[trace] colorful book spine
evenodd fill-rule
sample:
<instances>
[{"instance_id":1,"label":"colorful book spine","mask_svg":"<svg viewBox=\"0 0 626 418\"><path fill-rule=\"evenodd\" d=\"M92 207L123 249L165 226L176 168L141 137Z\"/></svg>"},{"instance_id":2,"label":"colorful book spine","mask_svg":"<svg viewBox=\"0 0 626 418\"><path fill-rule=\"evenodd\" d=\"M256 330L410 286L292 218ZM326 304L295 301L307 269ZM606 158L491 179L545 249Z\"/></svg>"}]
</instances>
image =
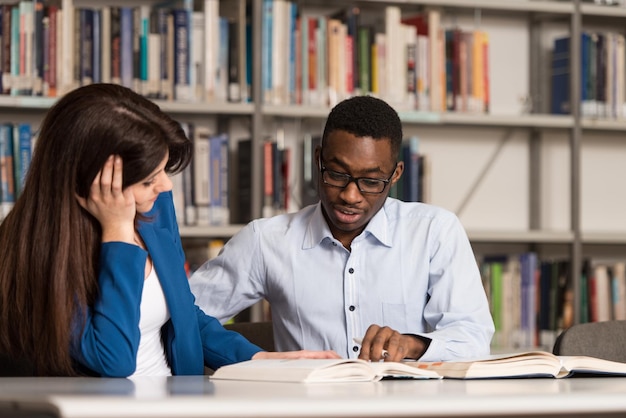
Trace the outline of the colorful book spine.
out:
<instances>
[{"instance_id":1,"label":"colorful book spine","mask_svg":"<svg viewBox=\"0 0 626 418\"><path fill-rule=\"evenodd\" d=\"M121 59L122 55L121 32L121 7L111 7L110 11L111 17L111 67L110 71L111 75L111 82L115 84L122 84L121 75Z\"/></svg>"},{"instance_id":2,"label":"colorful book spine","mask_svg":"<svg viewBox=\"0 0 626 418\"><path fill-rule=\"evenodd\" d=\"M211 183L210 160L210 138L211 134L208 128L203 126L195 126L193 139L194 159L194 170L193 174L194 190L194 205L196 209L197 217L197 224L205 226L210 224Z\"/></svg>"},{"instance_id":3,"label":"colorful book spine","mask_svg":"<svg viewBox=\"0 0 626 418\"><path fill-rule=\"evenodd\" d=\"M8 4L2 4L0 7L2 11L2 41L0 45L2 58L0 62L0 67L2 72L1 89L1 94L10 94L11 92L12 81L11 70L11 51L12 43L11 39L12 35L12 6Z\"/></svg>"},{"instance_id":4,"label":"colorful book spine","mask_svg":"<svg viewBox=\"0 0 626 418\"><path fill-rule=\"evenodd\" d=\"M13 133L13 128L11 124L2 124L0 127L0 219L4 218L14 206L16 196L15 191L14 170Z\"/></svg>"},{"instance_id":5,"label":"colorful book spine","mask_svg":"<svg viewBox=\"0 0 626 418\"><path fill-rule=\"evenodd\" d=\"M226 101L228 97L229 71L229 56L230 52L229 49L231 32L230 32L228 19L224 17L219 17L218 21L219 29L219 41L217 61L217 76L215 85L216 91L216 99L221 102Z\"/></svg>"},{"instance_id":6,"label":"colorful book spine","mask_svg":"<svg viewBox=\"0 0 626 418\"><path fill-rule=\"evenodd\" d=\"M210 225L228 225L230 218L228 200L228 161L229 157L228 148L228 135L224 134L210 136L210 155L209 159L210 169Z\"/></svg>"},{"instance_id":7,"label":"colorful book spine","mask_svg":"<svg viewBox=\"0 0 626 418\"><path fill-rule=\"evenodd\" d=\"M20 94L20 20L20 13L18 5L11 8L11 34L10 38L11 42L10 53L10 59L11 89L10 94L13 96Z\"/></svg>"},{"instance_id":8,"label":"colorful book spine","mask_svg":"<svg viewBox=\"0 0 626 418\"><path fill-rule=\"evenodd\" d=\"M261 54L262 62L261 70L262 82L262 88L263 102L270 105L272 102L272 51L272 45L273 41L272 37L273 15L273 0L263 0L262 29L262 50Z\"/></svg>"},{"instance_id":9,"label":"colorful book spine","mask_svg":"<svg viewBox=\"0 0 626 418\"><path fill-rule=\"evenodd\" d=\"M23 189L24 182L28 169L30 165L32 149L32 138L31 125L27 123L21 123L16 125L15 124L13 137L14 167L14 180L16 197L20 195Z\"/></svg>"},{"instance_id":10,"label":"colorful book spine","mask_svg":"<svg viewBox=\"0 0 626 418\"><path fill-rule=\"evenodd\" d=\"M43 92L44 52L44 35L43 20L45 15L44 6L44 2L41 0L33 0L33 19L32 64L32 94L36 96L41 96Z\"/></svg>"},{"instance_id":11,"label":"colorful book spine","mask_svg":"<svg viewBox=\"0 0 626 418\"><path fill-rule=\"evenodd\" d=\"M80 72L79 78L81 85L87 85L93 82L94 45L94 30L93 32L94 16L93 9L80 8L82 9L77 9L79 16L80 27L78 28L80 32L80 41L79 46L80 50L79 55L80 59L78 61L80 67L79 74Z\"/></svg>"}]
</instances>

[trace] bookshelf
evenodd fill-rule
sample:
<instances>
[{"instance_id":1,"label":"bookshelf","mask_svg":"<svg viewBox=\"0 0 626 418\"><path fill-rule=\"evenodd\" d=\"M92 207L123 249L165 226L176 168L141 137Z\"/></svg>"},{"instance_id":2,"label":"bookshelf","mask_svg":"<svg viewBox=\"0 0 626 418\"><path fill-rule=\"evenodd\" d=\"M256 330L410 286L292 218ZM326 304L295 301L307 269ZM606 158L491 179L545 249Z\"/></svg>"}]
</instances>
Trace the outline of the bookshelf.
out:
<instances>
[{"instance_id":1,"label":"bookshelf","mask_svg":"<svg viewBox=\"0 0 626 418\"><path fill-rule=\"evenodd\" d=\"M476 25L495 26L497 35L510 36L502 27L509 24L524 35L511 37L520 43L507 51L499 40L493 40L496 79L493 87L505 93L496 93L505 111L494 107L488 114L421 111L398 109L407 133L418 135L424 144L424 152L436 159L458 148L471 157L480 156L480 151L471 151L472 144L488 153L501 144L505 154L512 143L516 155L498 155L484 170L501 173L504 178L517 176L499 203L495 195L505 186L492 177L465 187L451 187L449 182L440 181L431 187L437 196L430 202L455 210L460 207L453 195L463 196L474 204L479 200L487 203L466 210L460 216L477 253L536 251L548 257L566 258L571 264L571 280L574 285L576 321L581 317L579 273L586 257L618 257L626 246L626 231L616 226L624 224L617 214L598 223L593 220L604 218L602 204L590 205L586 198L604 186L589 179L589 171L602 168L602 152L595 141L596 136L610 146L620 147L617 136L626 129L624 119L583 118L577 105L569 115L549 114L550 92L550 70L546 65L554 38L562 34L571 34L573 40L571 62L578 62L576 38L587 25L610 19L615 27L626 17L626 8L588 4L578 1L443 1L433 0L332 2L311 0L298 2L299 7L330 13L357 3L363 13L382 10L388 5L401 7L403 16L415 14L432 7L441 8L443 16L454 16L446 23L470 27ZM286 120L299 120L295 136L320 126L331 107L264 103L258 109L261 131L264 137L272 132L262 130L268 123L283 126ZM571 104L580 101L580 67L570 64ZM509 80L523 85L521 89L508 88L504 74L520 62L525 69L512 71ZM453 158L445 168L460 174L469 163ZM261 26L262 1L255 3L255 22ZM496 166L508 163L519 170L517 174ZM255 207L259 216L262 199L259 188ZM528 102L518 105L514 99L521 93ZM503 205L504 210L494 212L488 205ZM438 192L448 186L453 190L446 195ZM623 198L616 203L620 210L626 206ZM452 146L436 144L441 138ZM481 210L489 216L476 215ZM589 161L594 154L597 161ZM515 55L524 55L519 61ZM515 161L518 156L524 163Z\"/></svg>"},{"instance_id":2,"label":"bookshelf","mask_svg":"<svg viewBox=\"0 0 626 418\"><path fill-rule=\"evenodd\" d=\"M605 22L616 28L625 21L626 8L594 5L580 1L533 0L404 0L302 0L297 3L300 11L310 15L330 14L356 4L369 19L382 16L388 6L398 6L402 16L411 16L433 8L441 11L442 27L483 28L490 33L490 112L478 113L398 109L406 134L419 136L421 150L433 159L430 202L457 212L478 254L502 251L513 253L531 250L550 256L566 257L571 263L571 278L576 296L581 294L577 272L581 270L584 258L591 256L618 256L626 247L626 228L618 213L626 212L626 198L617 197L610 205L601 203L604 161L613 161L625 153L619 138L626 129L626 119L583 118L577 105L568 115L549 115L550 91L549 57L553 39L562 34L572 34L572 49L570 69L571 104L580 102L580 68L572 63L578 62L579 35L584 28L602 26ZM269 103L264 100L263 31L264 21L263 0L216 0L223 12L242 20L242 11L247 8L253 35L251 39L251 102L154 100L166 111L181 121L206 125L214 131L225 130L230 136L230 151L236 153L238 139L249 137L252 141L250 213L255 217L261 217L264 200L262 183L263 166L262 143L283 131L290 146L299 149L303 136L320 134L331 105ZM0 115L4 121L24 121L32 123L35 131L40 116L54 102L54 98L1 95ZM237 232L242 224L215 226L180 226L183 242L200 245L213 239L227 239ZM107 5L153 6L161 2L155 0L106 0ZM62 6L83 7L103 7L97 0L62 0ZM302 155L295 151L292 171L299 174ZM612 179L605 193L617 194L619 182ZM575 297L575 319L580 317L580 297ZM231 209L236 209L238 200L230 197ZM205 1L195 1L197 10L202 10ZM64 26L68 40L72 26ZM238 185L233 178L229 187Z\"/></svg>"}]
</instances>

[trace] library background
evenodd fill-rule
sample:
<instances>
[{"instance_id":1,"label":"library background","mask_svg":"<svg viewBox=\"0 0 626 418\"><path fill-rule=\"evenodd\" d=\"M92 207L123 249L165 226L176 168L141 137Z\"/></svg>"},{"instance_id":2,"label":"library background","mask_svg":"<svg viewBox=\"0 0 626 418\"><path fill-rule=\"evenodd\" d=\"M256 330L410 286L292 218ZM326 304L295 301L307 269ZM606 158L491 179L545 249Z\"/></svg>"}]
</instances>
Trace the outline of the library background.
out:
<instances>
[{"instance_id":1,"label":"library background","mask_svg":"<svg viewBox=\"0 0 626 418\"><path fill-rule=\"evenodd\" d=\"M326 115L335 103L354 94L374 94L396 107L403 122L406 140L400 157L407 164L403 181L390 192L400 199L436 204L456 213L468 232L479 264L496 326L493 348L505 350L539 347L550 350L558 332L574 323L626 318L626 196L621 186L626 151L625 38L626 6L619 1L468 0L203 0L199 1L113 0L1 1L0 10L0 220L12 208L36 143L38 124L58 96L77 86L97 82L119 83L143 93L180 121L194 144L193 166L174 178L177 213L190 271L218 252L222 245L250 219L298 209L316 201L316 168L310 155L320 137ZM238 320L265 320L270 311L265 306L255 306Z\"/></svg>"}]
</instances>

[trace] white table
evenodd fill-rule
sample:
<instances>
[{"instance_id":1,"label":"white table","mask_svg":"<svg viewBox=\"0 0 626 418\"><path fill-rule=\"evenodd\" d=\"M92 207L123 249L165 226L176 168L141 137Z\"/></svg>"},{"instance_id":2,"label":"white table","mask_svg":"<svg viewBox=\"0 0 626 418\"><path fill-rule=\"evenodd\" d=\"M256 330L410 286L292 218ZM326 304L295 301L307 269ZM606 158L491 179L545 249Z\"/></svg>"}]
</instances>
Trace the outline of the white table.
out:
<instances>
[{"instance_id":1,"label":"white table","mask_svg":"<svg viewBox=\"0 0 626 418\"><path fill-rule=\"evenodd\" d=\"M570 416L609 417L626 416L626 378L515 379L467 381L453 380L419 381L399 380L371 383L301 384L213 381L207 376L127 379L88 378L0 378L0 417L80 417L89 418L112 417L129 418L146 417L339 417L426 416L430 417L495 416L519 417L524 416Z\"/></svg>"}]
</instances>

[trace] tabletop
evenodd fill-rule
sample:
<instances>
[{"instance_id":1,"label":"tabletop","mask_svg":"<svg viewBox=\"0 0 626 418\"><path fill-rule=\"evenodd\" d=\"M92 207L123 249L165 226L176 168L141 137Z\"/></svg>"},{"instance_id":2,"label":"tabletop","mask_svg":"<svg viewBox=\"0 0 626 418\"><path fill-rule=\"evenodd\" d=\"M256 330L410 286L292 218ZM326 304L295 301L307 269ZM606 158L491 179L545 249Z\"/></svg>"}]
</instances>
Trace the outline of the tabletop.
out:
<instances>
[{"instance_id":1,"label":"tabletop","mask_svg":"<svg viewBox=\"0 0 626 418\"><path fill-rule=\"evenodd\" d=\"M476 380L385 380L378 382L316 384L215 381L206 376L179 376L166 378L149 377L126 379L98 378L0 378L0 417L61 417L74 418L129 417L339 417L424 416L428 417L497 416L519 417L534 416L626 416L626 377L604 377L559 379L543 378Z\"/></svg>"}]
</instances>

